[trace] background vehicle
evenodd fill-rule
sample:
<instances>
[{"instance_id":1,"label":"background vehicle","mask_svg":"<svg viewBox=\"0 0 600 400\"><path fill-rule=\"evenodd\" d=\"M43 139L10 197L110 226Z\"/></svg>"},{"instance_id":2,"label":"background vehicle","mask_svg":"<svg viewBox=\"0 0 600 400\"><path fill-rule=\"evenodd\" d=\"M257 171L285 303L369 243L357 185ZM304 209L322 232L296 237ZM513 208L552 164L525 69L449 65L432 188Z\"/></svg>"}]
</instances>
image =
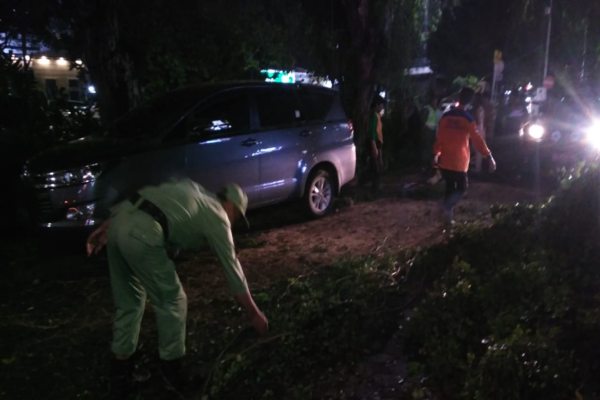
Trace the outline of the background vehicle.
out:
<instances>
[{"instance_id":1,"label":"background vehicle","mask_svg":"<svg viewBox=\"0 0 600 400\"><path fill-rule=\"evenodd\" d=\"M248 194L250 208L301 198L311 216L322 216L330 210L334 197L343 185L354 177L356 160L353 133L336 91L314 86L272 84L261 82L243 82L206 85L184 88L162 96L124 116L102 135L82 138L48 150L29 160L25 165L23 179L33 187L36 195L36 219L44 228L93 226L107 216L108 207L131 194L142 186L181 176L190 177L214 192L229 182L237 182Z\"/></svg>"},{"instance_id":2,"label":"background vehicle","mask_svg":"<svg viewBox=\"0 0 600 400\"><path fill-rule=\"evenodd\" d=\"M530 174L538 173L543 180L556 182L557 178L575 168L582 162L596 158L600 147L600 126L598 122L600 106L597 99L592 96L583 98L580 94L562 97L555 101L551 100L542 107L542 112L538 115L531 115L522 125L519 131L519 147L516 152L520 157L520 168Z\"/></svg>"},{"instance_id":3,"label":"background vehicle","mask_svg":"<svg viewBox=\"0 0 600 400\"><path fill-rule=\"evenodd\" d=\"M600 116L600 102L594 97L583 98L579 96L562 97L556 104L549 104L541 115L532 117L524 123L519 132L519 137L526 146L535 143L540 146L540 153L558 163L562 160L582 161L586 159L588 154L594 155L597 149L597 139L600 133L598 123Z\"/></svg>"},{"instance_id":4,"label":"background vehicle","mask_svg":"<svg viewBox=\"0 0 600 400\"><path fill-rule=\"evenodd\" d=\"M600 117L600 103L598 97L590 93L589 89L584 88L577 90L573 89L567 92L561 87L562 93L549 93L545 101L536 102L536 107L527 108L526 96L514 91L498 116L498 125L490 146L498 163L498 175L509 181L520 181L524 183L542 184L549 189L555 187L562 177L569 174L572 169L578 167L583 162L597 158L600 145L600 126L597 122Z\"/></svg>"}]
</instances>

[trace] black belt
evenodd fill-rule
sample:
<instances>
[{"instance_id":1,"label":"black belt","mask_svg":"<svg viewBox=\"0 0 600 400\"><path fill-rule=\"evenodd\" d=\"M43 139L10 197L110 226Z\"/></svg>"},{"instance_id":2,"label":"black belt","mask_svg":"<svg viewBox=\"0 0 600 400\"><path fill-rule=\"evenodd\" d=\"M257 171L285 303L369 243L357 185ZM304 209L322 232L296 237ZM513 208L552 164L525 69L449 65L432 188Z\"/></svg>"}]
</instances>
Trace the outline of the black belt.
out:
<instances>
[{"instance_id":1,"label":"black belt","mask_svg":"<svg viewBox=\"0 0 600 400\"><path fill-rule=\"evenodd\" d=\"M143 211L148 214L160 224L163 230L164 236L167 240L169 231L167 218L163 211L154 204L148 200L142 198L142 196L137 192L130 196L128 200L138 209ZM136 203L141 199L142 200L136 207Z\"/></svg>"}]
</instances>

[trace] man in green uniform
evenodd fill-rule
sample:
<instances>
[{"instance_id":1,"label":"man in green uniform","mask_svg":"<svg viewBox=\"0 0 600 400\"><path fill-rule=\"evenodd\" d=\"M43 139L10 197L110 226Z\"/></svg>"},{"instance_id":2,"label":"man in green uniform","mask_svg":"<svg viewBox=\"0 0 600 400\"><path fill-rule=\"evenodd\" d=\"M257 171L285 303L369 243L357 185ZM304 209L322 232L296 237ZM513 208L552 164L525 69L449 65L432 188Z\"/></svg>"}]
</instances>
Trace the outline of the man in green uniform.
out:
<instances>
[{"instance_id":1,"label":"man in green uniform","mask_svg":"<svg viewBox=\"0 0 600 400\"><path fill-rule=\"evenodd\" d=\"M383 142L383 137L382 122L381 118L384 112L385 103L383 98L379 96L376 96L371 105L371 112L369 117L368 136L369 168L371 183L371 193L374 195L378 194L380 189L380 180L383 169L383 156L382 152Z\"/></svg>"},{"instance_id":2,"label":"man in green uniform","mask_svg":"<svg viewBox=\"0 0 600 400\"><path fill-rule=\"evenodd\" d=\"M116 311L113 328L112 351L114 355L111 374L111 392L117 397L130 391L132 366L131 357L136 350L147 296L155 310L158 331L159 353L162 374L170 387L176 387L180 382L181 361L185 353L187 298L168 252L169 248L196 249L207 243L218 256L231 291L238 302L247 312L251 323L258 333L263 334L268 330L268 320L256 305L251 295L241 266L236 256L231 227L238 218L244 218L247 207L247 196L236 183L228 185L216 197L188 178L155 186L147 186L114 208L112 217L90 235L86 244L88 255L97 254L106 244L107 248L111 285Z\"/></svg>"},{"instance_id":3,"label":"man in green uniform","mask_svg":"<svg viewBox=\"0 0 600 400\"><path fill-rule=\"evenodd\" d=\"M435 141L438 124L442 114L441 110L439 108L439 100L432 91L429 96L428 104L423 108L424 124L421 140L421 157L422 167L425 171L426 175L430 175L432 163L432 159L431 150Z\"/></svg>"}]
</instances>

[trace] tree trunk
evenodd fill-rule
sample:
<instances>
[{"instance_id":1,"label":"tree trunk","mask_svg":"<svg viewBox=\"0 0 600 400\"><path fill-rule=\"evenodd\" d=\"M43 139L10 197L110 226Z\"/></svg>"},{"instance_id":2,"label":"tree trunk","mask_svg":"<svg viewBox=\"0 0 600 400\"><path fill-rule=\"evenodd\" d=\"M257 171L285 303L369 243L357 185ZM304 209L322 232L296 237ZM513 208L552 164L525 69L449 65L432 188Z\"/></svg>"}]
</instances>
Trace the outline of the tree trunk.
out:
<instances>
[{"instance_id":1,"label":"tree trunk","mask_svg":"<svg viewBox=\"0 0 600 400\"><path fill-rule=\"evenodd\" d=\"M359 172L364 165L369 113L375 87L374 72L376 48L375 39L375 32L376 28L373 24L371 9L373 0L344 0L343 2L346 13L352 46L349 76L347 76L346 85L350 86L349 91L352 96L353 102L351 106L353 123L355 130L355 142L357 146Z\"/></svg>"},{"instance_id":2,"label":"tree trunk","mask_svg":"<svg viewBox=\"0 0 600 400\"><path fill-rule=\"evenodd\" d=\"M134 69L134 65L130 55L124 45L120 34L119 2L115 0L98 0L90 7L87 20L88 24L84 27L85 37L85 61L92 80L97 89L98 102L103 124L108 124L138 104L140 99L139 86Z\"/></svg>"}]
</instances>

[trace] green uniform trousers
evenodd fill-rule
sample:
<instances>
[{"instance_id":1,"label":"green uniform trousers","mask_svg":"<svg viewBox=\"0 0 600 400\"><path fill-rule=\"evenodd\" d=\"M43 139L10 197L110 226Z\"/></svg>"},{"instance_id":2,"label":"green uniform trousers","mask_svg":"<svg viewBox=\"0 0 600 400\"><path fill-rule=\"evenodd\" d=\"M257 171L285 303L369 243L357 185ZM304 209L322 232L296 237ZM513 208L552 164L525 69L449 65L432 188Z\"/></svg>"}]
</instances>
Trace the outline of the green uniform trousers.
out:
<instances>
[{"instance_id":1,"label":"green uniform trousers","mask_svg":"<svg viewBox=\"0 0 600 400\"><path fill-rule=\"evenodd\" d=\"M155 311L158 333L159 357L164 360L171 360L182 357L185 353L185 346L187 307L187 298L177 274L173 262L167 254L164 236L160 224L143 211L132 208L119 211L113 218L109 229L107 249L111 284L116 311L113 328L112 353L122 356L131 356L136 350L147 296Z\"/></svg>"}]
</instances>

